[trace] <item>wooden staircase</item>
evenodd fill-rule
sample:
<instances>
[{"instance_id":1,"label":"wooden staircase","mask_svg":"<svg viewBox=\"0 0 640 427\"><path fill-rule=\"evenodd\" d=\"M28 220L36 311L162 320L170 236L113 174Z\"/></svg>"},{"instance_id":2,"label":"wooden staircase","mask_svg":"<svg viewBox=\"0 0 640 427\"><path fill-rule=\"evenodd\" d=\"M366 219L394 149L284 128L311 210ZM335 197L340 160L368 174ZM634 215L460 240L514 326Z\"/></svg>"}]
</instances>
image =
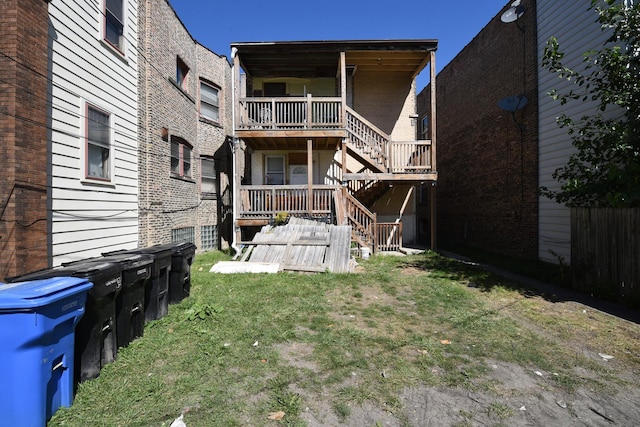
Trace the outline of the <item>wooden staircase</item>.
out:
<instances>
[{"instance_id":1,"label":"wooden staircase","mask_svg":"<svg viewBox=\"0 0 640 427\"><path fill-rule=\"evenodd\" d=\"M371 203L383 192L388 188L388 184L377 181L372 181L353 189L344 186L337 194L336 206L340 206L344 211L337 215L339 223L351 225L352 231L352 241L363 247L370 247L373 252L377 251L376 239L377 215L369 210L366 205ZM389 169L389 153L390 137L385 133L349 107L346 107L347 153L361 163L371 173L386 173Z\"/></svg>"},{"instance_id":2,"label":"wooden staircase","mask_svg":"<svg viewBox=\"0 0 640 427\"><path fill-rule=\"evenodd\" d=\"M347 149L350 154L359 161L368 166L373 170L381 172L387 172L390 140L389 136L385 133L349 107L346 107L346 111Z\"/></svg>"},{"instance_id":3,"label":"wooden staircase","mask_svg":"<svg viewBox=\"0 0 640 427\"><path fill-rule=\"evenodd\" d=\"M356 191L352 193L355 198L361 202L364 206L370 206L386 192L389 188L389 184L385 182L378 181L374 181L369 184L361 187Z\"/></svg>"},{"instance_id":4,"label":"wooden staircase","mask_svg":"<svg viewBox=\"0 0 640 427\"><path fill-rule=\"evenodd\" d=\"M348 192L346 188L342 187L335 194L336 199L335 203L337 224L351 226L351 234L352 240L361 246L369 247L375 252L377 214L373 213L352 195Z\"/></svg>"},{"instance_id":5,"label":"wooden staircase","mask_svg":"<svg viewBox=\"0 0 640 427\"><path fill-rule=\"evenodd\" d=\"M347 106L345 116L346 142L346 153L361 164L361 170L344 172L343 179L347 184L339 193L340 200L336 200L336 206L345 211L338 216L339 224L352 225L352 240L363 246L367 246L374 251L390 249L401 245L401 224L377 224L377 215L368 209L389 187L389 183L393 181L418 182L436 179L434 151L430 140L400 141L392 141L390 136Z\"/></svg>"}]
</instances>

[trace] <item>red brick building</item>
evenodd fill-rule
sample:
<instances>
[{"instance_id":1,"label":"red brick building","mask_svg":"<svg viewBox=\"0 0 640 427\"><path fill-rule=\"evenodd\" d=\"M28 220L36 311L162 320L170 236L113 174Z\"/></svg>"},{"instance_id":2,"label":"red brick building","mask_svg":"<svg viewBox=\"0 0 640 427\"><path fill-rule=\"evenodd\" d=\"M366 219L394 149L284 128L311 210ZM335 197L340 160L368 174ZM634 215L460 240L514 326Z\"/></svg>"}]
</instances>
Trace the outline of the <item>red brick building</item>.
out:
<instances>
[{"instance_id":1,"label":"red brick building","mask_svg":"<svg viewBox=\"0 0 640 427\"><path fill-rule=\"evenodd\" d=\"M30 270L48 267L47 213L48 205L47 175L48 163L47 141L49 125L47 121L49 106L47 99L49 75L48 64L48 2L43 0L8 0L3 2L0 17L0 154L2 169L0 184L0 277L18 274L20 265L29 265Z\"/></svg>"},{"instance_id":2,"label":"red brick building","mask_svg":"<svg viewBox=\"0 0 640 427\"><path fill-rule=\"evenodd\" d=\"M512 4L508 4L485 27L437 76L436 100L438 119L437 137L438 141L437 225L439 246L445 248L468 246L522 258L535 259L538 254L538 101L537 78L536 0L525 0L520 3L527 11L515 22L503 22L500 17ZM528 103L512 115L497 105L502 98L524 94ZM429 115L429 102L426 89L418 98L418 109L421 119Z\"/></svg>"}]
</instances>

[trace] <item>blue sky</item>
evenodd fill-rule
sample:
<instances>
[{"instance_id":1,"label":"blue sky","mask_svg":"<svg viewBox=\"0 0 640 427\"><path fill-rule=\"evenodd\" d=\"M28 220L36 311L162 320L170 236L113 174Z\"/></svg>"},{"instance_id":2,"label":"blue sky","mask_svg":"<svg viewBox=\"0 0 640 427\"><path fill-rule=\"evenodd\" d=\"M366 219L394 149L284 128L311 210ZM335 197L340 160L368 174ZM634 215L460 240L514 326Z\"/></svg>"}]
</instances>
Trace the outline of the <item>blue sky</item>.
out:
<instances>
[{"instance_id":1,"label":"blue sky","mask_svg":"<svg viewBox=\"0 0 640 427\"><path fill-rule=\"evenodd\" d=\"M366 1L330 0L313 1L297 0L244 1L214 0L170 0L171 4L191 34L198 42L219 54L229 57L231 42L374 39L437 39L439 43L436 55L436 66L438 72L463 49L484 26L508 4L510 0L459 0L455 1L409 0L374 0ZM423 88L427 79L418 77L418 91Z\"/></svg>"}]
</instances>

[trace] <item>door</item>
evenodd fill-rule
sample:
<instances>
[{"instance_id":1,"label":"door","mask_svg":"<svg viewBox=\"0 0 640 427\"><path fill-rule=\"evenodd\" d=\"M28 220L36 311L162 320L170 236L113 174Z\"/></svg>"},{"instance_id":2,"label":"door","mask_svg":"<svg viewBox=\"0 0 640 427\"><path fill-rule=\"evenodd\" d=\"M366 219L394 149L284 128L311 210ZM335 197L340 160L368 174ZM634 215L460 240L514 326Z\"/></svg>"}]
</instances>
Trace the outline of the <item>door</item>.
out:
<instances>
[{"instance_id":1,"label":"door","mask_svg":"<svg viewBox=\"0 0 640 427\"><path fill-rule=\"evenodd\" d=\"M308 169L307 165L290 165L290 179L289 181L291 185L307 185L307 173Z\"/></svg>"}]
</instances>

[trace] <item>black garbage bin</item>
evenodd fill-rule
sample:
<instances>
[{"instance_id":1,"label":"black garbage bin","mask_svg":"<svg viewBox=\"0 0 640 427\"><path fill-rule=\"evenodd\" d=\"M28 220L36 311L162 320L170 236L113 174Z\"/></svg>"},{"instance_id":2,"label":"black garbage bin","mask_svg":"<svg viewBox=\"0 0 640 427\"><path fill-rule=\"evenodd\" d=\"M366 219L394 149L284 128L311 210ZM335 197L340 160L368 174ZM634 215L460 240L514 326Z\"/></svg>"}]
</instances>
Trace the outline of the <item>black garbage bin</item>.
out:
<instances>
[{"instance_id":1,"label":"black garbage bin","mask_svg":"<svg viewBox=\"0 0 640 427\"><path fill-rule=\"evenodd\" d=\"M145 323L154 320L164 317L168 312L169 286L170 274L172 262L172 252L171 248L150 247L145 248L141 248L104 253L103 256L126 253L150 255L152 259L151 277L147 282L145 287L144 310Z\"/></svg>"},{"instance_id":2,"label":"black garbage bin","mask_svg":"<svg viewBox=\"0 0 640 427\"><path fill-rule=\"evenodd\" d=\"M145 288L151 276L151 268L153 261L151 255L127 253L113 253L98 259L119 264L122 272L122 289L116 300L116 341L118 347L125 347L136 338L143 336L144 330L144 304Z\"/></svg>"},{"instance_id":3,"label":"black garbage bin","mask_svg":"<svg viewBox=\"0 0 640 427\"><path fill-rule=\"evenodd\" d=\"M169 304L178 303L190 295L191 277L190 272L193 259L195 255L196 247L193 243L186 242L163 244L152 246L155 250L164 249L171 249L171 267L169 285Z\"/></svg>"},{"instance_id":4,"label":"black garbage bin","mask_svg":"<svg viewBox=\"0 0 640 427\"><path fill-rule=\"evenodd\" d=\"M122 288L122 272L120 264L93 259L93 262L81 261L69 263L62 267L50 268L32 272L22 276L7 278L6 282L20 282L66 276L85 278L95 285L88 291L85 313L76 327L74 349L74 383L78 383L90 379L98 377L102 367L115 360L117 351L116 330L116 300Z\"/></svg>"}]
</instances>

